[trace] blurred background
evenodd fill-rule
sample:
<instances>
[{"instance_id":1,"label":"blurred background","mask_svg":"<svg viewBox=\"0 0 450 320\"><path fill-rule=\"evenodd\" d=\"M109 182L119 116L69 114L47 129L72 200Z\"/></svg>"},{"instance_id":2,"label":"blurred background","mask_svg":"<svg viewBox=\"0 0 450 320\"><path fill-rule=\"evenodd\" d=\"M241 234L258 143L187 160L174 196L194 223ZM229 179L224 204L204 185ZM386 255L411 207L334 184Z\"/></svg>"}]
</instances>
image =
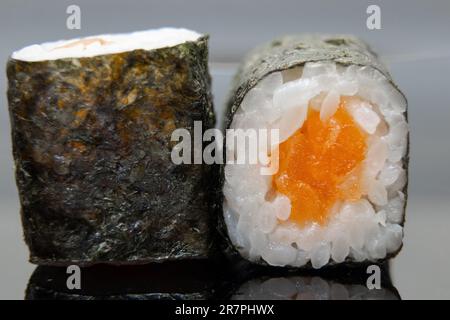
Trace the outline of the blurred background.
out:
<instances>
[{"instance_id":1,"label":"blurred background","mask_svg":"<svg viewBox=\"0 0 450 320\"><path fill-rule=\"evenodd\" d=\"M11 52L29 44L106 33L126 32L166 26L183 27L210 34L210 58L215 106L220 122L226 94L237 65L247 51L259 44L284 34L306 32L351 33L367 41L387 64L395 81L408 98L411 144L407 217L403 251L392 261L392 279L402 298L437 299L450 299L450 248L450 169L450 92L448 76L450 72L450 2L446 0L421 1L417 0L383 1L371 0L316 1L229 0L225 1L211 0L163 0L159 1L129 0L39 0L1 0L0 5L0 62L4 67ZM25 286L35 266L28 263L28 251L23 241L19 215L19 204L13 171L9 117L6 96L6 75L4 71L0 75L0 131L0 299L23 299ZM81 30L66 29L66 8L73 3L81 8ZM381 30L370 30L366 27L367 7L374 4L381 8Z\"/></svg>"}]
</instances>

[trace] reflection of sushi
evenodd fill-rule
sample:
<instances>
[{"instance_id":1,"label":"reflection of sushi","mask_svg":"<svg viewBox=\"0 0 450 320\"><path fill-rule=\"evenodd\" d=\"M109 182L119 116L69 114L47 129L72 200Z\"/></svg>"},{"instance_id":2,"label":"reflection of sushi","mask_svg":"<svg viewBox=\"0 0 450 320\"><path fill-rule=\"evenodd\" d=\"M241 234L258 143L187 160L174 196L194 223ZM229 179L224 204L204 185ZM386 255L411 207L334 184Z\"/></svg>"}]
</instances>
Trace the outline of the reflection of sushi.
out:
<instances>
[{"instance_id":1,"label":"reflection of sushi","mask_svg":"<svg viewBox=\"0 0 450 320\"><path fill-rule=\"evenodd\" d=\"M41 266L37 267L29 281L26 292L26 300L181 300L188 300L209 299L213 296L216 275L212 271L215 267L203 260L184 260L136 266L111 266L103 265L93 266L81 269L81 288L69 290L66 283L68 278L65 267L57 267Z\"/></svg>"},{"instance_id":2,"label":"reflection of sushi","mask_svg":"<svg viewBox=\"0 0 450 320\"><path fill-rule=\"evenodd\" d=\"M106 35L68 41L62 41L27 47L14 53L7 66L9 85L8 93L17 181L20 197L25 238L31 253L31 261L38 264L95 263L137 263L170 259L206 257L210 246L210 216L208 212L208 190L211 189L208 170L205 166L175 165L171 160L171 134L175 128L193 128L194 120L202 121L205 129L214 125L207 60L208 50L206 37L189 30L168 28L121 35Z\"/></svg>"},{"instance_id":3,"label":"reflection of sushi","mask_svg":"<svg viewBox=\"0 0 450 320\"><path fill-rule=\"evenodd\" d=\"M392 283L388 263L378 264L379 270L379 288L369 289L367 285L368 276L367 269L371 264L341 265L330 267L325 270L298 270L282 268L267 268L248 263L238 263L230 266L231 271L227 279L228 287L224 287L221 292L222 298L240 300L313 300L336 300L395 299L400 299L400 295Z\"/></svg>"},{"instance_id":4,"label":"reflection of sushi","mask_svg":"<svg viewBox=\"0 0 450 320\"><path fill-rule=\"evenodd\" d=\"M311 264L315 268L345 262L377 261L393 256L399 251L402 244L408 158L408 135L405 98L393 83L389 74L366 45L353 37L341 36L292 36L277 40L255 51L243 64L238 74L229 104L227 129L279 129L279 142L269 139L268 151L257 150L270 158L270 162L254 164L234 164L248 149L227 142L227 163L224 168L223 203L224 218L230 239L241 255L255 262L265 262L271 265L300 267ZM274 167L276 162L279 169L271 175L262 175L261 167ZM249 131L241 130L235 136L247 135Z\"/></svg>"},{"instance_id":5,"label":"reflection of sushi","mask_svg":"<svg viewBox=\"0 0 450 320\"><path fill-rule=\"evenodd\" d=\"M233 300L399 300L400 298L394 289L386 288L374 289L370 290L363 284L358 284L340 283L339 281L329 280L316 276L312 277L308 276L294 276L290 277L262 278L252 280L242 285L232 297Z\"/></svg>"}]
</instances>

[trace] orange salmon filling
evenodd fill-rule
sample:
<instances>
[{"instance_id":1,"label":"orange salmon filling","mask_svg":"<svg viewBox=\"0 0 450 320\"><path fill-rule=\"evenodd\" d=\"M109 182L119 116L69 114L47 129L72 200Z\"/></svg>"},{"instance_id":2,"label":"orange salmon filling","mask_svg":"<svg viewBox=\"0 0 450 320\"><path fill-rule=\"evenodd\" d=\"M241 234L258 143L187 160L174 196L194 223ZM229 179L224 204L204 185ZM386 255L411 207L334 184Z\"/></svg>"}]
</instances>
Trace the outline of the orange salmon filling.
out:
<instances>
[{"instance_id":1,"label":"orange salmon filling","mask_svg":"<svg viewBox=\"0 0 450 320\"><path fill-rule=\"evenodd\" d=\"M309 108L308 116L302 127L295 132L291 137L279 145L279 172L273 176L273 185L277 191L289 197L291 202L291 211L290 220L302 225L310 222L325 223L334 204L341 200L358 200L361 196L360 178L361 174L361 163L364 159L366 154L366 134L359 128L345 108L345 100L341 99L340 104L334 115L324 122L320 121L319 112Z\"/></svg>"}]
</instances>

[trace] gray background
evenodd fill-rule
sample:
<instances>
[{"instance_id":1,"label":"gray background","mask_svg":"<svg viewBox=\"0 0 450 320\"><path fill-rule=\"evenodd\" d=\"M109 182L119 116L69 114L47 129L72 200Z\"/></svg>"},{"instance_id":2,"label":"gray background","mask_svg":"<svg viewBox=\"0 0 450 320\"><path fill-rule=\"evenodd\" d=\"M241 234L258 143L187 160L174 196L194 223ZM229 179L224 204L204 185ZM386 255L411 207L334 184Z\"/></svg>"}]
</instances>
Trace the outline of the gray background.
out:
<instances>
[{"instance_id":1,"label":"gray background","mask_svg":"<svg viewBox=\"0 0 450 320\"><path fill-rule=\"evenodd\" d=\"M301 32L353 33L368 41L387 63L394 78L408 98L411 135L411 151L409 200L403 250L392 263L394 284L403 298L450 298L450 257L449 252L450 232L450 172L448 168L450 157L450 90L448 76L450 72L450 1L360 1L275 1L271 0L185 1L180 0L152 1L122 0L97 1L1 0L0 5L0 62L4 65L11 52L29 44L101 33L125 32L164 26L186 27L210 35L210 57L216 111L220 114L231 77L244 53L256 45L282 34ZM17 192L14 181L10 137L10 129L6 98L6 77L4 71L0 75L1 105L0 118L0 299L21 299L29 277L34 267L27 262L27 249L22 240ZM66 30L66 7L71 4L80 5L82 12L82 30ZM366 28L366 9L369 4L378 4L381 8L382 29L371 31Z\"/></svg>"}]
</instances>

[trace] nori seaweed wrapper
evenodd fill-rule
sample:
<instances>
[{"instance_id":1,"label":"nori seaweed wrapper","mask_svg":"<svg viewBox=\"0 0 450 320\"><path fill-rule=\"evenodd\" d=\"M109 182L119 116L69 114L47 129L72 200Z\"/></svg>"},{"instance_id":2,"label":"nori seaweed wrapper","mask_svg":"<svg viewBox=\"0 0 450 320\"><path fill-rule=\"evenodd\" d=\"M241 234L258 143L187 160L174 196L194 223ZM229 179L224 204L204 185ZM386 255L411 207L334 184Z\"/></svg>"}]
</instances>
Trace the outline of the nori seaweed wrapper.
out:
<instances>
[{"instance_id":1,"label":"nori seaweed wrapper","mask_svg":"<svg viewBox=\"0 0 450 320\"><path fill-rule=\"evenodd\" d=\"M377 70L393 85L406 101L406 98L396 85L386 68L367 44L358 38L348 35L323 35L306 34L302 35L287 35L256 48L249 53L241 64L233 81L232 88L227 102L223 127L228 130L232 122L233 117L243 100L244 96L264 78L272 73L302 66L308 62L330 61L343 66L357 65L371 67ZM219 231L222 235L221 249L231 257L239 254L233 245L227 234L225 223L222 212L219 216ZM403 167L408 175L409 151L409 135L408 133L406 154L403 158ZM408 195L407 190L408 182L401 191L405 194L405 206L403 212L403 220L401 224L403 226ZM220 171L220 179L222 187L224 182L224 164ZM223 202L223 194L219 194L216 201L221 206ZM395 253L389 255L385 259L395 256L401 250L401 246ZM359 264L347 260L343 263ZM309 262L305 268L312 268ZM407 121L407 108L404 114ZM259 263L266 264L261 259Z\"/></svg>"},{"instance_id":2,"label":"nori seaweed wrapper","mask_svg":"<svg viewBox=\"0 0 450 320\"><path fill-rule=\"evenodd\" d=\"M13 151L25 239L30 249L31 263L51 265L106 263L133 263L207 257L211 248L211 234L214 218L208 211L211 204L210 190L216 181L209 179L212 168L205 165L175 165L171 160L171 151L176 142L171 142L171 134L175 128L187 128L192 134L194 121L202 121L204 130L214 127L215 121L210 90L210 76L208 72L208 38L203 36L197 40L153 50L140 50L88 57L29 62L9 59L7 66L9 107L12 132Z\"/></svg>"},{"instance_id":3,"label":"nori seaweed wrapper","mask_svg":"<svg viewBox=\"0 0 450 320\"><path fill-rule=\"evenodd\" d=\"M217 277L213 264L205 260L198 259L194 260L183 260L134 266L122 266L100 265L80 268L80 289L68 289L66 282L70 275L66 273L66 267L44 266L37 267L30 278L25 295L25 300L202 300L214 298Z\"/></svg>"}]
</instances>

